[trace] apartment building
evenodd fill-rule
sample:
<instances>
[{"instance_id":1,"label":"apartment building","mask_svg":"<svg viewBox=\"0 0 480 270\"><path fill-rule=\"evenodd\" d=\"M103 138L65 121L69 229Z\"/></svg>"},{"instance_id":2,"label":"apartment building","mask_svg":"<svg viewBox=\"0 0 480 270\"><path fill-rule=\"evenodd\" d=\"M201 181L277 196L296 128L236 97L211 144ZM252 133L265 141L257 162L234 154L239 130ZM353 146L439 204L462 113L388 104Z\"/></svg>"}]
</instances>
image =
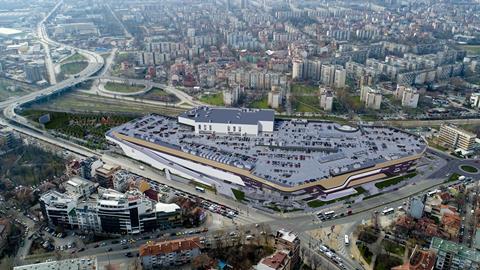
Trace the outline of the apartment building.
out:
<instances>
[{"instance_id":1,"label":"apartment building","mask_svg":"<svg viewBox=\"0 0 480 270\"><path fill-rule=\"evenodd\" d=\"M460 149L463 151L468 151L472 150L476 140L477 136L472 133L462 129L456 126L448 124L445 124L440 127L439 140L449 147L455 149Z\"/></svg>"},{"instance_id":2,"label":"apartment building","mask_svg":"<svg viewBox=\"0 0 480 270\"><path fill-rule=\"evenodd\" d=\"M480 109L480 93L472 93L470 97L470 103L472 107L473 108Z\"/></svg>"},{"instance_id":3,"label":"apartment building","mask_svg":"<svg viewBox=\"0 0 480 270\"><path fill-rule=\"evenodd\" d=\"M397 99L401 100L401 103L403 107L415 108L418 106L419 96L420 96L418 92L415 88L401 85L397 85L395 95Z\"/></svg>"},{"instance_id":4,"label":"apartment building","mask_svg":"<svg viewBox=\"0 0 480 270\"><path fill-rule=\"evenodd\" d=\"M378 110L381 108L382 96L381 92L378 90L371 87L365 85L361 87L360 100L364 102L366 108L372 109L374 110Z\"/></svg>"},{"instance_id":5,"label":"apartment building","mask_svg":"<svg viewBox=\"0 0 480 270\"><path fill-rule=\"evenodd\" d=\"M141 261L144 269L162 269L168 267L182 265L190 262L194 258L200 254L200 248L202 248L199 237L193 237L191 238L178 239L167 241L163 241L142 245L139 252Z\"/></svg>"},{"instance_id":6,"label":"apartment building","mask_svg":"<svg viewBox=\"0 0 480 270\"><path fill-rule=\"evenodd\" d=\"M320 107L325 111L332 111L333 105L333 99L334 97L332 89L331 89L327 87L320 87Z\"/></svg>"}]
</instances>

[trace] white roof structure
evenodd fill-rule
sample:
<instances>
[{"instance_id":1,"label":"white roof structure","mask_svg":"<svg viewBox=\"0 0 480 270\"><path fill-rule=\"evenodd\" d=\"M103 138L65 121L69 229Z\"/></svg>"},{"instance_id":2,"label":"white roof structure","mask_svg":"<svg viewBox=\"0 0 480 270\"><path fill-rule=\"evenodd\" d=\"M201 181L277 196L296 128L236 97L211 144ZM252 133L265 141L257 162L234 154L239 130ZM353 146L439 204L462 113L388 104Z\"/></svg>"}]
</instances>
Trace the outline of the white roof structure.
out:
<instances>
[{"instance_id":1,"label":"white roof structure","mask_svg":"<svg viewBox=\"0 0 480 270\"><path fill-rule=\"evenodd\" d=\"M277 232L281 234L281 238L286 241L293 243L297 238L297 236L291 232L289 231L283 230L285 229L281 229Z\"/></svg>"},{"instance_id":2,"label":"white roof structure","mask_svg":"<svg viewBox=\"0 0 480 270\"><path fill-rule=\"evenodd\" d=\"M165 212L167 213L174 212L180 209L180 208L177 204L171 203L173 204L169 204L161 203L159 202L158 204L157 202L155 206L156 212Z\"/></svg>"},{"instance_id":3,"label":"white roof structure","mask_svg":"<svg viewBox=\"0 0 480 270\"><path fill-rule=\"evenodd\" d=\"M10 28L8 28L0 27L0 37L8 37L17 35L22 33L22 31L16 29Z\"/></svg>"},{"instance_id":4,"label":"white roof structure","mask_svg":"<svg viewBox=\"0 0 480 270\"><path fill-rule=\"evenodd\" d=\"M46 262L42 263L19 266L12 268L15 270L75 270L79 269L86 270L94 270L98 269L97 262L97 258L92 256L93 257L78 258L58 261Z\"/></svg>"}]
</instances>

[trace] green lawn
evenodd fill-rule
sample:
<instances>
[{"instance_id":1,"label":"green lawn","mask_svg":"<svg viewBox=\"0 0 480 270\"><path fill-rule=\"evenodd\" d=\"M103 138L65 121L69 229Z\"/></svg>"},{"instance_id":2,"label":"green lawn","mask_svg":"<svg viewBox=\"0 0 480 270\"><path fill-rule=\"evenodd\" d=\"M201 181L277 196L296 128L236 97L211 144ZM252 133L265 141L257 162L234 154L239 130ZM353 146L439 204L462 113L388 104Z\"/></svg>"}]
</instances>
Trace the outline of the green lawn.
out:
<instances>
[{"instance_id":1,"label":"green lawn","mask_svg":"<svg viewBox=\"0 0 480 270\"><path fill-rule=\"evenodd\" d=\"M235 189L232 188L232 191L235 197L238 201L244 201L245 199L245 193L243 191Z\"/></svg>"},{"instance_id":2,"label":"green lawn","mask_svg":"<svg viewBox=\"0 0 480 270\"><path fill-rule=\"evenodd\" d=\"M78 143L93 149L107 149L107 142L105 138L105 133L111 128L127 122L133 119L135 117L131 116L108 114L70 113L46 111L28 109L21 113L34 122L38 122L39 115L50 114L50 122L45 124L45 128L65 135L66 139L75 138L80 140Z\"/></svg>"},{"instance_id":3,"label":"green lawn","mask_svg":"<svg viewBox=\"0 0 480 270\"><path fill-rule=\"evenodd\" d=\"M81 112L85 112L110 113L136 116L154 113L176 117L181 113L185 111L185 109L168 106L153 105L131 101L122 100L77 92L73 91L56 98L49 100L49 102L35 104L30 107L33 109L51 111L72 112L76 113Z\"/></svg>"},{"instance_id":4,"label":"green lawn","mask_svg":"<svg viewBox=\"0 0 480 270\"><path fill-rule=\"evenodd\" d=\"M319 87L317 86L312 86L297 84L293 84L291 87L291 94L294 95L313 95L318 93L319 91Z\"/></svg>"},{"instance_id":5,"label":"green lawn","mask_svg":"<svg viewBox=\"0 0 480 270\"><path fill-rule=\"evenodd\" d=\"M372 260L373 254L366 245L362 242L357 246L362 256L368 264L370 264Z\"/></svg>"},{"instance_id":6,"label":"green lawn","mask_svg":"<svg viewBox=\"0 0 480 270\"><path fill-rule=\"evenodd\" d=\"M405 251L405 247L404 246L386 239L384 239L381 244L387 252L395 254L400 256L404 256Z\"/></svg>"},{"instance_id":7,"label":"green lawn","mask_svg":"<svg viewBox=\"0 0 480 270\"><path fill-rule=\"evenodd\" d=\"M107 82L105 85L105 89L109 91L123 93L131 93L138 92L144 89L145 87L142 85L129 85L121 83L113 82Z\"/></svg>"},{"instance_id":8,"label":"green lawn","mask_svg":"<svg viewBox=\"0 0 480 270\"><path fill-rule=\"evenodd\" d=\"M77 62L62 64L61 67L61 73L65 74L66 75L72 75L77 74L83 70L88 66L88 62L84 61L85 62Z\"/></svg>"},{"instance_id":9,"label":"green lawn","mask_svg":"<svg viewBox=\"0 0 480 270\"><path fill-rule=\"evenodd\" d=\"M457 181L460 176L458 173L453 173L448 179L446 182L450 182Z\"/></svg>"},{"instance_id":10,"label":"green lawn","mask_svg":"<svg viewBox=\"0 0 480 270\"><path fill-rule=\"evenodd\" d=\"M389 270L393 267L401 265L403 262L400 258L392 256L385 254L381 254L377 256L375 263L374 270Z\"/></svg>"},{"instance_id":11,"label":"green lawn","mask_svg":"<svg viewBox=\"0 0 480 270\"><path fill-rule=\"evenodd\" d=\"M480 45L463 45L465 46L460 46L467 51L467 54L472 55L480 55Z\"/></svg>"},{"instance_id":12,"label":"green lawn","mask_svg":"<svg viewBox=\"0 0 480 270\"><path fill-rule=\"evenodd\" d=\"M401 176L389 179L375 184L376 187L380 189L382 189L399 183L405 180L415 177L417 174L417 172L414 172Z\"/></svg>"},{"instance_id":13,"label":"green lawn","mask_svg":"<svg viewBox=\"0 0 480 270\"><path fill-rule=\"evenodd\" d=\"M320 112L322 111L319 106L319 101L318 96L319 90L317 86L311 86L298 84L294 84L291 88L292 102L293 109L297 112Z\"/></svg>"},{"instance_id":14,"label":"green lawn","mask_svg":"<svg viewBox=\"0 0 480 270\"><path fill-rule=\"evenodd\" d=\"M478 171L479 170L475 167L468 165L462 165L460 168L464 171L470 173L477 173Z\"/></svg>"},{"instance_id":15,"label":"green lawn","mask_svg":"<svg viewBox=\"0 0 480 270\"><path fill-rule=\"evenodd\" d=\"M319 100L317 96L294 96L292 99L292 105L295 111L298 112L321 112L322 110L321 111Z\"/></svg>"},{"instance_id":16,"label":"green lawn","mask_svg":"<svg viewBox=\"0 0 480 270\"><path fill-rule=\"evenodd\" d=\"M222 106L224 105L223 98L223 93L221 92L217 93L207 95L203 95L200 97L200 101L204 103L216 106Z\"/></svg>"},{"instance_id":17,"label":"green lawn","mask_svg":"<svg viewBox=\"0 0 480 270\"><path fill-rule=\"evenodd\" d=\"M436 148L436 149L444 152L448 151L448 148L445 147L437 143L435 140L430 139L426 141L430 147Z\"/></svg>"},{"instance_id":18,"label":"green lawn","mask_svg":"<svg viewBox=\"0 0 480 270\"><path fill-rule=\"evenodd\" d=\"M63 60L61 63L73 62L78 61L83 61L87 59L82 55L80 53L76 53L72 55Z\"/></svg>"},{"instance_id":19,"label":"green lawn","mask_svg":"<svg viewBox=\"0 0 480 270\"><path fill-rule=\"evenodd\" d=\"M144 99L173 103L177 103L179 100L175 95L168 93L163 90L159 88L152 88L151 90L141 96Z\"/></svg>"},{"instance_id":20,"label":"green lawn","mask_svg":"<svg viewBox=\"0 0 480 270\"><path fill-rule=\"evenodd\" d=\"M256 100L249 104L249 108L267 109L269 108L268 103L268 97L263 97L262 99Z\"/></svg>"}]
</instances>

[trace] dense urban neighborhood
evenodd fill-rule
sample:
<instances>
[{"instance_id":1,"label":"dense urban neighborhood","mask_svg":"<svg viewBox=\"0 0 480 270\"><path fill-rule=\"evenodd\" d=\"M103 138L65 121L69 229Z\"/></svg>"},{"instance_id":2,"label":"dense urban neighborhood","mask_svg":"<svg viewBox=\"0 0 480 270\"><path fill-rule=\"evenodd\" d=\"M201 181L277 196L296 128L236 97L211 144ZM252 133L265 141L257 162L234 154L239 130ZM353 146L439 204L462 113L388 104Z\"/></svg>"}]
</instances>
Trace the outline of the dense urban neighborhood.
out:
<instances>
[{"instance_id":1,"label":"dense urban neighborhood","mask_svg":"<svg viewBox=\"0 0 480 270\"><path fill-rule=\"evenodd\" d=\"M128 1L2 0L0 10L0 269L31 270L55 269L308 270L319 269L384 270L480 269L480 2L476 0L354 0L134 0Z\"/></svg>"}]
</instances>

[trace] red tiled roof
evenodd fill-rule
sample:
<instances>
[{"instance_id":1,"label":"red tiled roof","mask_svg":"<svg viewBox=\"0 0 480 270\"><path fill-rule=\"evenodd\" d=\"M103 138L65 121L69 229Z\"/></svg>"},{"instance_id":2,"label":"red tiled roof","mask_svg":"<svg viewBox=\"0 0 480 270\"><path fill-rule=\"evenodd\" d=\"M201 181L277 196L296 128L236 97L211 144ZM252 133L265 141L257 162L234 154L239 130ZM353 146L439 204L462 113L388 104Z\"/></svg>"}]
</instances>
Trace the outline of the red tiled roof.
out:
<instances>
[{"instance_id":1,"label":"red tiled roof","mask_svg":"<svg viewBox=\"0 0 480 270\"><path fill-rule=\"evenodd\" d=\"M270 267L270 268L277 269L284 264L286 257L287 259L287 255L286 253L282 251L278 251L271 256L263 259L262 260L260 263Z\"/></svg>"},{"instance_id":2,"label":"red tiled roof","mask_svg":"<svg viewBox=\"0 0 480 270\"><path fill-rule=\"evenodd\" d=\"M201 247L199 237L191 237L193 238L178 239L169 241L165 241L142 245L140 248L140 256L156 256L162 254L166 254L174 252L178 252L188 250L190 250Z\"/></svg>"}]
</instances>

